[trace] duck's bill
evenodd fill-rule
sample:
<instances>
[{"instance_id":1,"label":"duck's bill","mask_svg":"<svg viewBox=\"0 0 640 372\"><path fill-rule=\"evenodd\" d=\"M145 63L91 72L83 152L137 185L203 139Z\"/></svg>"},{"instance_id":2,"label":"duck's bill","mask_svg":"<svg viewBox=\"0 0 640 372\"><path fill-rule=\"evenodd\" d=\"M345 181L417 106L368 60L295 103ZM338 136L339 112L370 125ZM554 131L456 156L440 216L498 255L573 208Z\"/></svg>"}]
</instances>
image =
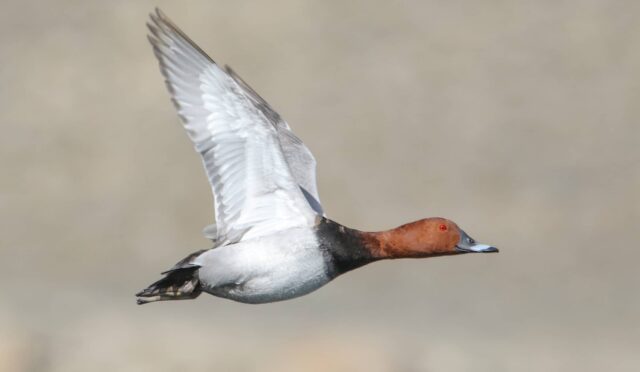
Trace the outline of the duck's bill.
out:
<instances>
[{"instance_id":1,"label":"duck's bill","mask_svg":"<svg viewBox=\"0 0 640 372\"><path fill-rule=\"evenodd\" d=\"M456 246L456 250L461 253L487 253L500 252L497 248L489 245L476 243L474 239L469 236L463 231L461 233L460 240Z\"/></svg>"},{"instance_id":2,"label":"duck's bill","mask_svg":"<svg viewBox=\"0 0 640 372\"><path fill-rule=\"evenodd\" d=\"M495 247L483 244L475 244L477 245L472 245L467 247L463 247L458 245L456 246L456 250L460 252L467 253L490 253L499 252L499 250Z\"/></svg>"}]
</instances>

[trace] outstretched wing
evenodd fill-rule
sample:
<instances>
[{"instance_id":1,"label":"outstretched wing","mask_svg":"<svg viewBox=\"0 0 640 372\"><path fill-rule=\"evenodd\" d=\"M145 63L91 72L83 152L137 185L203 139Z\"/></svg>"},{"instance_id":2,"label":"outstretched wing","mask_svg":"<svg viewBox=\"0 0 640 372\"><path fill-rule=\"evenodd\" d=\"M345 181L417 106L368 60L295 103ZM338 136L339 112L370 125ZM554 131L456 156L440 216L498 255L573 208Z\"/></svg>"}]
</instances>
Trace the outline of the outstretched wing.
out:
<instances>
[{"instance_id":1,"label":"outstretched wing","mask_svg":"<svg viewBox=\"0 0 640 372\"><path fill-rule=\"evenodd\" d=\"M313 225L316 215L293 176L282 149L277 129L262 109L258 108L240 85L223 70L161 12L157 9L148 26L151 32L149 38L159 62L173 101L196 151L200 153L213 191L217 229L217 243L221 245L266 235L287 228Z\"/></svg>"}]
</instances>

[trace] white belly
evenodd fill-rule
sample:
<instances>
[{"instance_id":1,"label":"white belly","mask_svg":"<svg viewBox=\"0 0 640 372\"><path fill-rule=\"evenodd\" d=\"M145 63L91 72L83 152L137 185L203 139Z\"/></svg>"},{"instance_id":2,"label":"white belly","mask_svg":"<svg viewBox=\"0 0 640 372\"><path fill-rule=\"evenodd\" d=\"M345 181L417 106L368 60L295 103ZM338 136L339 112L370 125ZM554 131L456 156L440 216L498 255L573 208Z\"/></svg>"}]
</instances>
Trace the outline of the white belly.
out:
<instances>
[{"instance_id":1,"label":"white belly","mask_svg":"<svg viewBox=\"0 0 640 372\"><path fill-rule=\"evenodd\" d=\"M311 229L293 229L273 235L218 248L203 253L194 263L201 265L198 275L205 291L213 295L247 303L263 303L289 299L306 294L319 288L330 281L324 256L318 247L315 235Z\"/></svg>"}]
</instances>

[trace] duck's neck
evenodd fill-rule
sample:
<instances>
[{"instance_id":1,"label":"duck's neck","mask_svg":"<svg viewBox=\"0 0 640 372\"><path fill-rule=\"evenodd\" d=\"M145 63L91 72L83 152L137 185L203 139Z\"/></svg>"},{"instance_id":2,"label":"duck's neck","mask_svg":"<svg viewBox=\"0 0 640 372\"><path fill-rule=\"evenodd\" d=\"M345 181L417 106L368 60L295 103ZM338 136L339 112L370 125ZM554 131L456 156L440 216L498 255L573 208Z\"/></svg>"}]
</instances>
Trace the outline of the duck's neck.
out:
<instances>
[{"instance_id":1,"label":"duck's neck","mask_svg":"<svg viewBox=\"0 0 640 372\"><path fill-rule=\"evenodd\" d=\"M414 223L407 224L390 230L378 232L366 232L348 228L324 217L318 227L322 251L326 254L331 267L331 275L336 276L375 261L386 259L427 257L444 255L435 250L425 249L417 250L414 243L419 239L414 235L420 232L412 226Z\"/></svg>"},{"instance_id":2,"label":"duck's neck","mask_svg":"<svg viewBox=\"0 0 640 372\"><path fill-rule=\"evenodd\" d=\"M383 259L393 258L397 258L392 247L389 246L388 232L365 232L348 228L340 224L325 218L324 217L318 226L318 235L320 238L320 246L329 263L330 276L336 276L375 261Z\"/></svg>"}]
</instances>

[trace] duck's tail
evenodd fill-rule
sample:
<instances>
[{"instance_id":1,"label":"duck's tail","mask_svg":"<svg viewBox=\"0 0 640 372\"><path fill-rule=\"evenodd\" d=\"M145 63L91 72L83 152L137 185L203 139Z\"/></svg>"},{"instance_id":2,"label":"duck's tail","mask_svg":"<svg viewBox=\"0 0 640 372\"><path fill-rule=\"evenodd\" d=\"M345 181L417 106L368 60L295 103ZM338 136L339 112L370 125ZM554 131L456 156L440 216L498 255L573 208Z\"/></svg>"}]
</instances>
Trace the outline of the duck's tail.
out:
<instances>
[{"instance_id":1,"label":"duck's tail","mask_svg":"<svg viewBox=\"0 0 640 372\"><path fill-rule=\"evenodd\" d=\"M190 262L204 251L199 251L190 255L176 264L173 268L162 273L166 276L136 294L138 305L159 301L193 299L199 296L202 291L201 285L197 275L197 270L201 267Z\"/></svg>"}]
</instances>

